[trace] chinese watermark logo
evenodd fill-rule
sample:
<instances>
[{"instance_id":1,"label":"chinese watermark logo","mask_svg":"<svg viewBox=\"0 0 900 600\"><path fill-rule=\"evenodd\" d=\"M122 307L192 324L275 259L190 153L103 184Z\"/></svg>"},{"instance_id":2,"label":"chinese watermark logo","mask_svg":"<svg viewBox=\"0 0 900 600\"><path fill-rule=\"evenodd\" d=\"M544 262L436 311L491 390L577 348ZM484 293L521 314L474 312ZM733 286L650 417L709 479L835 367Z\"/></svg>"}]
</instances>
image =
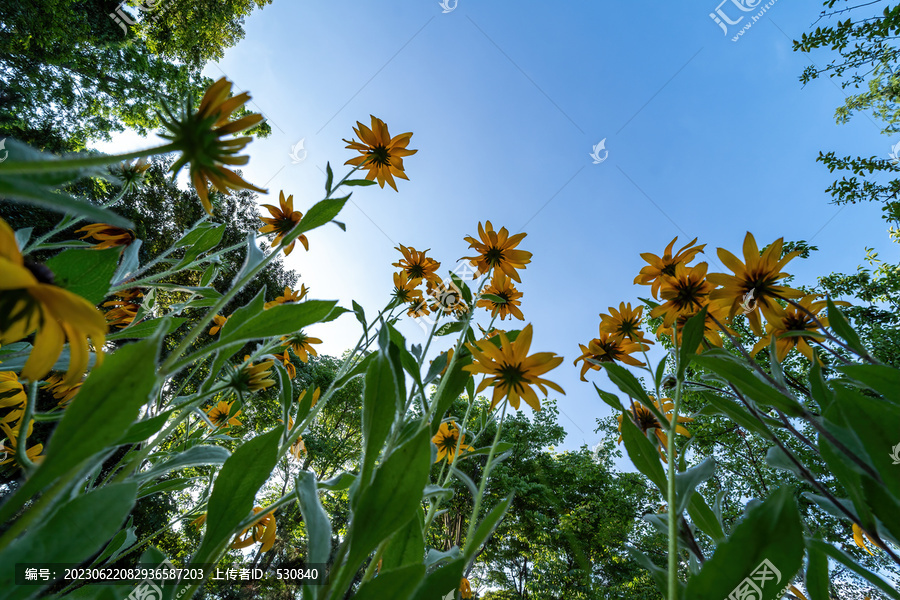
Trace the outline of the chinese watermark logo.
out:
<instances>
[{"instance_id":1,"label":"chinese watermark logo","mask_svg":"<svg viewBox=\"0 0 900 600\"><path fill-rule=\"evenodd\" d=\"M892 452L890 455L893 461L892 465L893 464L900 464L900 444L898 444L892 448Z\"/></svg>"},{"instance_id":2,"label":"chinese watermark logo","mask_svg":"<svg viewBox=\"0 0 900 600\"><path fill-rule=\"evenodd\" d=\"M782 577L780 572L768 559L764 559L760 565L733 590L726 600L762 599L763 589L769 581L775 579L774 584L776 586L780 584ZM786 587L783 593L775 597L782 597L787 591Z\"/></svg>"},{"instance_id":3,"label":"chinese watermark logo","mask_svg":"<svg viewBox=\"0 0 900 600\"><path fill-rule=\"evenodd\" d=\"M751 289L750 291L745 294L740 305L743 314L746 315L752 312L756 309L757 305L757 301L754 297L755 293L755 289Z\"/></svg>"},{"instance_id":4,"label":"chinese watermark logo","mask_svg":"<svg viewBox=\"0 0 900 600\"><path fill-rule=\"evenodd\" d=\"M297 164L303 161L307 156L307 152L304 148L305 137L301 139L301 140L291 147L291 152L288 154L291 158L292 164Z\"/></svg>"},{"instance_id":5,"label":"chinese watermark logo","mask_svg":"<svg viewBox=\"0 0 900 600\"><path fill-rule=\"evenodd\" d=\"M443 10L442 13L445 14L449 13L456 9L458 4L458 0L441 0L439 4Z\"/></svg>"},{"instance_id":6,"label":"chinese watermark logo","mask_svg":"<svg viewBox=\"0 0 900 600\"><path fill-rule=\"evenodd\" d=\"M591 147L593 151L589 155L593 160L593 164L599 164L603 162L608 158L609 152L605 149L606 137L597 144ZM604 153L601 157L599 153L602 151Z\"/></svg>"},{"instance_id":7,"label":"chinese watermark logo","mask_svg":"<svg viewBox=\"0 0 900 600\"><path fill-rule=\"evenodd\" d=\"M763 0L722 0L709 16L722 30L724 35L728 36L730 26L736 26L744 22L740 30L731 38L733 42L737 42L744 33L749 30L778 0L770 0L762 5ZM743 14L753 12L757 11L755 15ZM744 21L748 16L750 20Z\"/></svg>"},{"instance_id":8,"label":"chinese watermark logo","mask_svg":"<svg viewBox=\"0 0 900 600\"><path fill-rule=\"evenodd\" d=\"M892 163L896 164L900 163L900 142L899 142L893 146L889 155Z\"/></svg>"},{"instance_id":9,"label":"chinese watermark logo","mask_svg":"<svg viewBox=\"0 0 900 600\"><path fill-rule=\"evenodd\" d=\"M160 8L151 19L151 22L159 18L168 8L173 0L143 0L135 8L142 12L149 12ZM126 24L133 25L137 23L129 13L125 12L123 8L128 0L124 0L118 4L115 12L108 14L123 31L127 35L128 30ZM160 9L161 5L165 2L165 6Z\"/></svg>"},{"instance_id":10,"label":"chinese watermark logo","mask_svg":"<svg viewBox=\"0 0 900 600\"><path fill-rule=\"evenodd\" d=\"M3 155L0 159L0 163L4 162L8 156L8 152L5 148L6 137L5 139L0 140L0 151L3 151Z\"/></svg>"}]
</instances>

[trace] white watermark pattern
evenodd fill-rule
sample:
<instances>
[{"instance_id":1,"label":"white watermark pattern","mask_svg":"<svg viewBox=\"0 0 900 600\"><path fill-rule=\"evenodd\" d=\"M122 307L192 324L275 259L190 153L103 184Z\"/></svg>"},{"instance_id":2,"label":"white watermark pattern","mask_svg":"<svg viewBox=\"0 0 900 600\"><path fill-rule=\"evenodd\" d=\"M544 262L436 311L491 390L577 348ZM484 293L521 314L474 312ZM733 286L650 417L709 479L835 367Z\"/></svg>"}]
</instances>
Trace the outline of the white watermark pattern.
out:
<instances>
[{"instance_id":1,"label":"white watermark pattern","mask_svg":"<svg viewBox=\"0 0 900 600\"><path fill-rule=\"evenodd\" d=\"M891 151L889 155L892 163L896 165L896 164L900 163L900 142L892 146Z\"/></svg>"},{"instance_id":2,"label":"white watermark pattern","mask_svg":"<svg viewBox=\"0 0 900 600\"><path fill-rule=\"evenodd\" d=\"M597 144L592 146L592 151L589 155L593 160L593 164L599 164L608 159L609 153L605 146L606 141L606 137ZM604 152L601 158L600 152Z\"/></svg>"},{"instance_id":3,"label":"white watermark pattern","mask_svg":"<svg viewBox=\"0 0 900 600\"><path fill-rule=\"evenodd\" d=\"M303 161L304 161L307 156L307 152L304 147L305 138L301 138L295 145L291 146L291 150L289 154L292 164L298 164Z\"/></svg>"},{"instance_id":4,"label":"white watermark pattern","mask_svg":"<svg viewBox=\"0 0 900 600\"><path fill-rule=\"evenodd\" d=\"M709 16L722 30L726 36L733 31L732 27L741 26L731 39L732 42L736 42L778 1L770 0L763 5L763 0L722 0ZM756 11L756 15L747 14Z\"/></svg>"},{"instance_id":5,"label":"white watermark pattern","mask_svg":"<svg viewBox=\"0 0 900 600\"><path fill-rule=\"evenodd\" d=\"M763 590L769 582L776 586L780 585L782 578L780 571L767 559L764 559L750 575L743 580L729 595L726 600L762 600L763 596ZM774 597L781 598L789 591L790 586L788 585L778 594Z\"/></svg>"},{"instance_id":6,"label":"white watermark pattern","mask_svg":"<svg viewBox=\"0 0 900 600\"><path fill-rule=\"evenodd\" d=\"M163 592L160 586L152 578L147 578L137 584L125 600L162 600L163 596ZM159 568L164 569L175 569L174 564L166 558L161 564ZM177 600L189 589L187 587L174 597Z\"/></svg>"},{"instance_id":7,"label":"white watermark pattern","mask_svg":"<svg viewBox=\"0 0 900 600\"><path fill-rule=\"evenodd\" d=\"M442 11L443 15L449 13L456 9L458 4L458 0L441 0L439 4L443 10Z\"/></svg>"},{"instance_id":8,"label":"white watermark pattern","mask_svg":"<svg viewBox=\"0 0 900 600\"><path fill-rule=\"evenodd\" d=\"M755 289L751 289L750 291L745 294L740 305L743 314L746 315L754 311L757 306L757 302L754 296L755 294Z\"/></svg>"},{"instance_id":9,"label":"white watermark pattern","mask_svg":"<svg viewBox=\"0 0 900 600\"><path fill-rule=\"evenodd\" d=\"M900 464L900 443L892 448L892 452L890 455L893 461L894 465Z\"/></svg>"},{"instance_id":10,"label":"white watermark pattern","mask_svg":"<svg viewBox=\"0 0 900 600\"><path fill-rule=\"evenodd\" d=\"M168 9L173 0L141 0L143 1L134 8L142 12L156 11L150 19L151 22L155 21ZM117 7L115 12L109 14L116 24L118 24L126 35L128 31L127 25L134 25L138 22L133 20L132 16L123 9L127 0L123 0Z\"/></svg>"},{"instance_id":11,"label":"white watermark pattern","mask_svg":"<svg viewBox=\"0 0 900 600\"><path fill-rule=\"evenodd\" d=\"M5 146L6 138L3 138L0 142L0 149L3 153L2 158L0 158L0 163L4 162L8 156L8 152L5 148Z\"/></svg>"}]
</instances>

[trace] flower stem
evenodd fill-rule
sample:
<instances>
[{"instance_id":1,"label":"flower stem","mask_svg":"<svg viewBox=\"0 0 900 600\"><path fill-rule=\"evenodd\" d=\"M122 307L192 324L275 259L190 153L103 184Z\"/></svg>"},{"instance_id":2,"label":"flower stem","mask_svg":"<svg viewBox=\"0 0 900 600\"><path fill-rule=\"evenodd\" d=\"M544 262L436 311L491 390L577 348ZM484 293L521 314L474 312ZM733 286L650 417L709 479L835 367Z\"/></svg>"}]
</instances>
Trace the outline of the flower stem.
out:
<instances>
[{"instance_id":1,"label":"flower stem","mask_svg":"<svg viewBox=\"0 0 900 600\"><path fill-rule=\"evenodd\" d=\"M176 151L179 148L177 144L171 143L165 145L118 155L101 155L76 158L65 158L53 160L46 160L12 163L7 163L2 170L4 175L15 174L28 174L54 172L68 171L97 166L101 166L118 162Z\"/></svg>"},{"instance_id":2,"label":"flower stem","mask_svg":"<svg viewBox=\"0 0 900 600\"><path fill-rule=\"evenodd\" d=\"M492 462L499 440L505 416L508 400L504 400L503 408L501 413L501 417L497 425L497 430L489 452L485 468L479 486L478 494L475 499L469 526L466 537L466 542L469 542L474 534L482 500L488 477L492 468Z\"/></svg>"}]
</instances>

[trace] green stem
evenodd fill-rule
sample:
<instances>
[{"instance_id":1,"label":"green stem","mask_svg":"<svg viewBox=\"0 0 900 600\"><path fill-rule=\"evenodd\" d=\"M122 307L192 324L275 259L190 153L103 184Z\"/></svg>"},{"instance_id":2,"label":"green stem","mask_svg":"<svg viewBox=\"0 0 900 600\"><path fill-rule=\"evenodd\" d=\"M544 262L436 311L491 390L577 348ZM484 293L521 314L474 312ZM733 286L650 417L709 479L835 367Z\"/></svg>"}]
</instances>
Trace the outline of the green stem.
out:
<instances>
[{"instance_id":1,"label":"green stem","mask_svg":"<svg viewBox=\"0 0 900 600\"><path fill-rule=\"evenodd\" d=\"M467 544L471 539L475 530L482 500L488 477L493 466L491 463L495 454L503 424L508 403L505 398L500 420L497 425L497 430L489 452L486 465L479 486L478 494L475 499L469 527L467 532L466 539Z\"/></svg>"},{"instance_id":2,"label":"green stem","mask_svg":"<svg viewBox=\"0 0 900 600\"><path fill-rule=\"evenodd\" d=\"M15 163L8 163L1 169L4 175L15 174L28 174L69 171L85 168L105 165L132 159L168 153L180 149L177 144L171 143L165 145L118 155L101 155L78 158L73 158L53 160L45 160Z\"/></svg>"},{"instance_id":3,"label":"green stem","mask_svg":"<svg viewBox=\"0 0 900 600\"><path fill-rule=\"evenodd\" d=\"M361 582L364 583L373 577L384 552L390 539L389 537L380 543L362 578Z\"/></svg>"},{"instance_id":4,"label":"green stem","mask_svg":"<svg viewBox=\"0 0 900 600\"><path fill-rule=\"evenodd\" d=\"M36 398L38 383L37 381L30 381L28 385L28 390L27 399L23 414L20 421L18 438L16 441L16 459L27 477L32 473L35 467L33 462L27 457L27 447L28 427L33 415Z\"/></svg>"},{"instance_id":5,"label":"green stem","mask_svg":"<svg viewBox=\"0 0 900 600\"><path fill-rule=\"evenodd\" d=\"M34 519L47 514L56 499L67 487L70 482L79 472L83 464L71 470L57 481L48 491L41 495L37 501L18 519L14 521L7 531L0 538L0 551L4 550L17 536L29 526Z\"/></svg>"}]
</instances>

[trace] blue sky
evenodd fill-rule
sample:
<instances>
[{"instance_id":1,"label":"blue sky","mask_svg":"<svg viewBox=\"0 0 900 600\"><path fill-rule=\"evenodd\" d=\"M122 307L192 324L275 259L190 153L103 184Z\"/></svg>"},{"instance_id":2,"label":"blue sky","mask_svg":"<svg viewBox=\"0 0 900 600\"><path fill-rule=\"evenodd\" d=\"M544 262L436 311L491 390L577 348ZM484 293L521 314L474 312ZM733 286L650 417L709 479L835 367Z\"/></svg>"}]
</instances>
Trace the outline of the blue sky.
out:
<instances>
[{"instance_id":1,"label":"blue sky","mask_svg":"<svg viewBox=\"0 0 900 600\"><path fill-rule=\"evenodd\" d=\"M462 0L446 15L437 0L398 3L277 1L246 19L246 38L205 71L212 77L227 75L239 89L251 91L256 108L270 120L274 134L252 144L244 177L271 192L264 202L276 202L279 189L294 195L296 209L303 210L321 198L326 160L341 175L351 154L340 139L352 137L352 125L374 114L387 122L393 134L414 131L411 146L420 152L405 161L409 182L399 181L400 193L375 187L357 190L341 217L348 232L330 226L311 233L309 253L298 247L286 262L312 290L311 297L359 301L372 316L387 302L398 244L425 249L447 269L468 253L464 236L475 234L479 220L529 233L520 247L535 254L522 276L523 312L535 330L532 351L552 351L565 357L563 365L548 376L568 392L559 402L568 436L565 447L596 444L595 419L610 413L589 385L578 381L578 345L596 337L600 311L650 293L631 281L643 265L640 252L660 253L673 236L707 242L710 271L722 270L713 250L720 245L738 254L746 230L754 233L761 247L779 237L810 241L822 249L809 260L790 263L799 283L812 283L817 275L857 269L869 245L895 258L877 206L832 206L824 190L835 177L814 161L819 151L887 157L892 143L865 115L837 126L832 115L845 96L836 84L825 79L802 87L797 78L810 59L791 50L791 43L817 19L820 3L776 2L736 43L730 39L755 11L725 35L709 16L718 0L685 3L531 2L478 3ZM337 355L356 342L360 326L350 315L310 331L324 340L323 352ZM422 343L426 335L409 321L401 327L411 343ZM609 155L603 163L594 165L589 153L604 138ZM294 164L289 151L302 138L307 155ZM741 14L730 1L720 7L734 20ZM588 376L610 390L600 374Z\"/></svg>"}]
</instances>

